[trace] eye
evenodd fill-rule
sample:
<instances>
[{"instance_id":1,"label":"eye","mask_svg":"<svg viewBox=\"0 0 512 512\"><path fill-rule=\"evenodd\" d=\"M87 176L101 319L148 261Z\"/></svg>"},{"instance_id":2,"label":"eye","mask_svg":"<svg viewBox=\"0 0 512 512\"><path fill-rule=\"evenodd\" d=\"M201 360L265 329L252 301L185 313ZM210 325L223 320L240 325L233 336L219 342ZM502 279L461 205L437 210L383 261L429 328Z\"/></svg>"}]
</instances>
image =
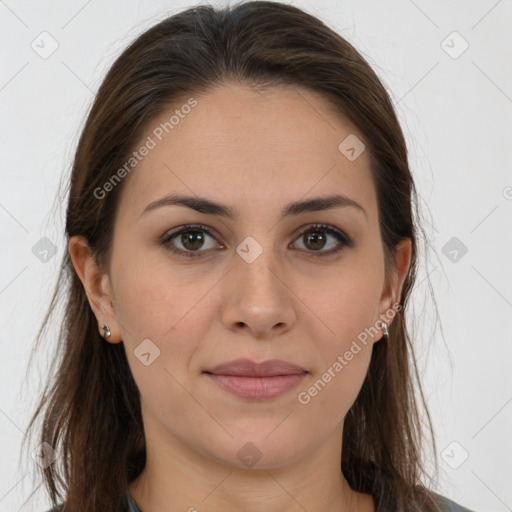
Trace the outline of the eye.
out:
<instances>
[{"instance_id":1,"label":"eye","mask_svg":"<svg viewBox=\"0 0 512 512\"><path fill-rule=\"evenodd\" d=\"M339 252L345 247L352 247L353 245L352 240L343 232L329 225L323 224L317 224L309 227L300 233L298 240L300 240L308 253L306 257L317 257L328 256ZM334 243L328 244L328 237L335 238ZM332 247L328 250L322 250L328 245Z\"/></svg>"},{"instance_id":2,"label":"eye","mask_svg":"<svg viewBox=\"0 0 512 512\"><path fill-rule=\"evenodd\" d=\"M224 246L214 243L204 245L208 238L215 239L208 227L201 225L186 225L164 235L160 243L170 251L176 254L194 258L202 256L203 253L216 247L223 248ZM309 227L301 232L297 240L300 240L304 246L304 250L308 253L306 257L317 257L328 256L339 252L345 247L352 247L353 243L347 235L338 229L326 224L316 224ZM327 250L321 250L329 245L334 246ZM329 238L333 239L334 243L328 244Z\"/></svg>"},{"instance_id":3,"label":"eye","mask_svg":"<svg viewBox=\"0 0 512 512\"><path fill-rule=\"evenodd\" d=\"M208 237L214 240L214 238L210 231L206 226L198 225L186 225L175 231L165 234L161 242L164 245L172 252L188 257L199 257L204 251L199 251L200 248L204 248L205 240ZM216 243L205 248L208 250L215 247ZM182 248L176 247L176 243L181 244ZM177 242L171 242L172 240L178 238Z\"/></svg>"}]
</instances>

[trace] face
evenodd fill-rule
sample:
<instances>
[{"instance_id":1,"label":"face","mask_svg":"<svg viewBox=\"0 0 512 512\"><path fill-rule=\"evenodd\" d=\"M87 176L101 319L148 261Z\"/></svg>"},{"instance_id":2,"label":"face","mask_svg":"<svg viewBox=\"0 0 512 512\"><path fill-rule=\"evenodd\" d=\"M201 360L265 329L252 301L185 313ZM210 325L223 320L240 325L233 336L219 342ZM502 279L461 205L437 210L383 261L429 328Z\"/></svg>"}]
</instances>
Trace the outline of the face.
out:
<instances>
[{"instance_id":1,"label":"face","mask_svg":"<svg viewBox=\"0 0 512 512\"><path fill-rule=\"evenodd\" d=\"M370 174L368 150L357 156L338 148L348 135L362 137L355 128L334 113L332 107L321 97L299 88L275 87L262 92L231 83L194 98L198 102L191 108L172 107L149 125L140 145L152 138L155 144L125 179L116 217L109 273L104 283L112 299L111 331L122 339L133 375L140 390L146 434L225 464L242 467L251 455L260 468L270 468L287 464L312 453L329 440L340 439L344 417L355 400L367 372L373 345L383 336L378 321L390 309L399 293L400 279L392 286L386 286L383 250L379 228L376 191ZM213 367L241 358L257 363L277 359L295 366L293 370L283 364L271 365L264 377L241 370L244 375L228 376L230 369L212 376ZM197 203L187 205L158 201L170 195L192 197ZM223 205L232 216L199 204L200 198ZM170 119L176 108L181 111L168 133L157 128ZM338 195L343 199L329 204L310 200ZM294 203L306 203L301 207L287 208Z\"/></svg>"}]
</instances>

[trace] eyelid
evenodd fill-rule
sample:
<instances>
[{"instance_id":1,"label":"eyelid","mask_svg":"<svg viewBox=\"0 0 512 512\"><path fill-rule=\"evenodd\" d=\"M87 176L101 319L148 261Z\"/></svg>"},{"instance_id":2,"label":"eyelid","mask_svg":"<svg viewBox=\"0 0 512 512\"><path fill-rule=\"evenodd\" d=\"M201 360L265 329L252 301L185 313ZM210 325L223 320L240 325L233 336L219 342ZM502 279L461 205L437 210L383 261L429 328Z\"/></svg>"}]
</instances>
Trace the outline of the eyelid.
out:
<instances>
[{"instance_id":1,"label":"eyelid","mask_svg":"<svg viewBox=\"0 0 512 512\"><path fill-rule=\"evenodd\" d=\"M168 244L170 240L174 238L184 232L197 230L198 231L202 231L212 238L216 239L220 237L215 230L205 225L199 224L186 224L174 229L168 231L162 236L160 241L163 245ZM203 253L207 251L195 251L197 253ZM185 251L185 252L190 253L194 253L194 251ZM183 252L182 250L176 248L178 251ZM218 244L222 247L224 245Z\"/></svg>"},{"instance_id":2,"label":"eyelid","mask_svg":"<svg viewBox=\"0 0 512 512\"><path fill-rule=\"evenodd\" d=\"M332 225L323 223L313 223L299 228L298 233L294 235L294 241L298 239L306 233L315 231L315 229L326 233L337 239L338 243L335 249L314 251L301 250L299 251L304 253L305 257L312 258L327 258L336 255L346 248L350 248L354 246L352 239L342 230Z\"/></svg>"}]
</instances>

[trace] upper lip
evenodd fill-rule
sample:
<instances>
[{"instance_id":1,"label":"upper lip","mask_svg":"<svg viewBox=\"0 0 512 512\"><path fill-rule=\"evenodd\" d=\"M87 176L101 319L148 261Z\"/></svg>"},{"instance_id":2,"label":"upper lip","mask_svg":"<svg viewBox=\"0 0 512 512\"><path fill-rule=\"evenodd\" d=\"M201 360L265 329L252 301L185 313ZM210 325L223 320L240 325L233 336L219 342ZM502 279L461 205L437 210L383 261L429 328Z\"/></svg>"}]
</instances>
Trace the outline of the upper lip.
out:
<instances>
[{"instance_id":1,"label":"upper lip","mask_svg":"<svg viewBox=\"0 0 512 512\"><path fill-rule=\"evenodd\" d=\"M218 365L212 368L205 370L205 372L220 375L227 375L253 377L263 377L283 375L289 375L306 373L305 369L299 366L282 360L276 359L269 360L258 363L247 359L236 359Z\"/></svg>"}]
</instances>

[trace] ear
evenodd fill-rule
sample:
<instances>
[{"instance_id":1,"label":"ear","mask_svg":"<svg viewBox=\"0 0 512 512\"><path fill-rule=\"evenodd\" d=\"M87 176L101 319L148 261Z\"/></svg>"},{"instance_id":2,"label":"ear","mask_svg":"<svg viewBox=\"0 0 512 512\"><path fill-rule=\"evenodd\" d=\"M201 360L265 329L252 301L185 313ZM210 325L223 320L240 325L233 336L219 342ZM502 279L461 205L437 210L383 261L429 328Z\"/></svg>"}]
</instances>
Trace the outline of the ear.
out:
<instances>
[{"instance_id":1,"label":"ear","mask_svg":"<svg viewBox=\"0 0 512 512\"><path fill-rule=\"evenodd\" d=\"M380 304L379 319L386 321L389 327L393 320L396 309L396 305L399 304L400 299L404 282L410 267L412 248L412 243L410 238L405 238L398 243L394 255L394 260L388 275L385 280L385 284L381 298Z\"/></svg>"},{"instance_id":2,"label":"ear","mask_svg":"<svg viewBox=\"0 0 512 512\"><path fill-rule=\"evenodd\" d=\"M110 280L108 274L100 270L92 254L86 238L82 236L74 236L70 238L68 247L74 268L83 285L85 291L90 305L97 319L99 333L103 338L104 332L102 326L107 325L112 335L106 340L110 343L118 343L122 341L121 334L112 300L112 290Z\"/></svg>"}]
</instances>

